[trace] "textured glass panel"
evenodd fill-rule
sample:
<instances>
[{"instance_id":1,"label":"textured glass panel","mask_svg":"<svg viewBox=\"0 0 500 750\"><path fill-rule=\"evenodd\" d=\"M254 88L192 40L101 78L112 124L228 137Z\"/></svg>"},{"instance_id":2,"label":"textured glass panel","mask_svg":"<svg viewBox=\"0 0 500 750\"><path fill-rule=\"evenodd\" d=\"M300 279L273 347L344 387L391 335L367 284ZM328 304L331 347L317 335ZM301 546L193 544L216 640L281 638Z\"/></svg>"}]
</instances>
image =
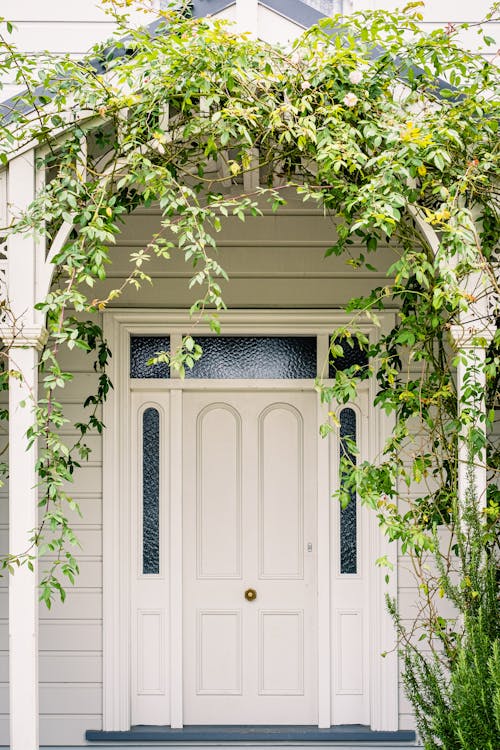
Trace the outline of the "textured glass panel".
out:
<instances>
[{"instance_id":1,"label":"textured glass panel","mask_svg":"<svg viewBox=\"0 0 500 750\"><path fill-rule=\"evenodd\" d=\"M143 458L142 462L143 472L143 574L159 574L159 487L160 419L159 412L153 408L147 408L143 414Z\"/></svg>"},{"instance_id":2,"label":"textured glass panel","mask_svg":"<svg viewBox=\"0 0 500 750\"><path fill-rule=\"evenodd\" d=\"M170 350L170 337L139 336L131 336L130 343L130 378L170 378L170 369L168 364L162 363L154 365L148 365L147 362L159 352Z\"/></svg>"},{"instance_id":3,"label":"textured glass panel","mask_svg":"<svg viewBox=\"0 0 500 750\"><path fill-rule=\"evenodd\" d=\"M196 342L201 345L203 352L201 359L197 361L192 369L186 369L186 378L281 378L285 379L312 378L316 377L316 337L197 337Z\"/></svg>"},{"instance_id":4,"label":"textured glass panel","mask_svg":"<svg viewBox=\"0 0 500 750\"><path fill-rule=\"evenodd\" d=\"M365 368L368 364L368 357L366 352L361 347L357 339L351 338L348 344L345 337L339 337L335 339L335 344L341 345L343 349L343 355L332 359L329 364L329 377L334 378L337 371L345 370L356 364Z\"/></svg>"},{"instance_id":5,"label":"textured glass panel","mask_svg":"<svg viewBox=\"0 0 500 750\"><path fill-rule=\"evenodd\" d=\"M348 506L340 509L340 573L345 574L357 574L357 511L356 494L353 490ZM355 463L356 457L350 452L346 442L346 437L355 442L357 438L356 429L356 414L352 408L344 408L340 414L340 457L346 458ZM339 481L343 481L342 474Z\"/></svg>"}]
</instances>

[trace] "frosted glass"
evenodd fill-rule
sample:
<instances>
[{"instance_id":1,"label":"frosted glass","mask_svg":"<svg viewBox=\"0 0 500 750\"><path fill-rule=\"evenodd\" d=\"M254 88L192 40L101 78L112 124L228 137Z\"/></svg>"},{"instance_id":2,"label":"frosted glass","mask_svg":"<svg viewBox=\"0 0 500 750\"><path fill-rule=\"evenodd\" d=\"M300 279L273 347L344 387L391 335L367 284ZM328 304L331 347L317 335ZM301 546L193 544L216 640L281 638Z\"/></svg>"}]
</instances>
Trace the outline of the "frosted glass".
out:
<instances>
[{"instance_id":1,"label":"frosted glass","mask_svg":"<svg viewBox=\"0 0 500 750\"><path fill-rule=\"evenodd\" d=\"M357 510L356 493L352 490L349 504L344 508L340 508L340 574L357 574ZM350 452L346 443L346 437L356 442L357 437L356 414L352 408L344 408L340 414L340 457L346 458L355 463L357 458ZM343 478L342 474L340 480L342 485Z\"/></svg>"},{"instance_id":2,"label":"frosted glass","mask_svg":"<svg viewBox=\"0 0 500 750\"><path fill-rule=\"evenodd\" d=\"M247 378L261 379L266 378L288 379L307 378L315 378L317 369L316 358L317 345L315 337L252 337L248 336L234 337L197 337L196 342L201 345L203 352L201 359L197 361L192 369L186 369L186 378L226 378L230 379Z\"/></svg>"},{"instance_id":3,"label":"frosted glass","mask_svg":"<svg viewBox=\"0 0 500 750\"><path fill-rule=\"evenodd\" d=\"M349 368L356 364L365 368L368 364L368 357L366 352L361 347L357 339L350 339L352 347L346 341L345 337L340 337L335 340L335 344L341 345L343 349L343 355L332 359L329 364L329 378L335 378L335 373Z\"/></svg>"},{"instance_id":4,"label":"frosted glass","mask_svg":"<svg viewBox=\"0 0 500 750\"><path fill-rule=\"evenodd\" d=\"M160 472L159 467L160 445L160 414L155 408L147 408L143 414L143 456L142 460L143 472L142 490L143 498L143 574L159 574L160 570L159 549L159 488Z\"/></svg>"},{"instance_id":5,"label":"frosted glass","mask_svg":"<svg viewBox=\"0 0 500 750\"><path fill-rule=\"evenodd\" d=\"M166 351L170 351L170 338L167 336L163 337L153 336L131 336L130 343L130 378L170 378L170 369L168 364L162 363L151 365L147 364L148 360L156 356L158 352Z\"/></svg>"}]
</instances>

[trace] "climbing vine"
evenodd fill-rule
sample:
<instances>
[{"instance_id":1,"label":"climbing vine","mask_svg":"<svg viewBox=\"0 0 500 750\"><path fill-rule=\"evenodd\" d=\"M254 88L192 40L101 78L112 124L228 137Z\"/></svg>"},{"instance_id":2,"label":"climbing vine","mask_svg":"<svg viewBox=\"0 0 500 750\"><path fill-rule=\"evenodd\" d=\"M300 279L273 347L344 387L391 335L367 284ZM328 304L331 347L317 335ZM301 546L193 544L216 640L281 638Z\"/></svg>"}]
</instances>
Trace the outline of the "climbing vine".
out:
<instances>
[{"instance_id":1,"label":"climbing vine","mask_svg":"<svg viewBox=\"0 0 500 750\"><path fill-rule=\"evenodd\" d=\"M90 453L86 440L90 432L104 430L99 409L112 386L105 371L111 354L97 320L130 284L138 289L149 281L148 262L180 253L192 268L192 319L206 321L217 334L223 324L223 285L228 276L217 260L217 235L228 217L259 216L265 204L279 211L291 189L335 217L337 231L326 254L340 256L354 269L375 270L379 248L388 246L395 256L384 284L348 304L352 323L333 334L329 357L333 369L352 345L365 351L367 365L339 369L328 379L328 362L316 386L328 411L322 434L337 430L336 405L355 399L359 382L374 377L377 384L376 406L394 417L394 427L382 454L373 461L352 463L355 445L348 445L338 500L347 504L354 491L377 515L382 529L409 555L423 598L415 628L438 630L450 649L457 630L442 619L436 602L444 593L443 574L452 566L458 517L459 436L466 436L470 464L487 462L491 477L485 510L480 515L481 545L489 554L497 544L500 495L498 488L499 449L489 437L498 407L500 337L494 329L499 310L498 133L498 68L492 62L464 50L457 41L458 28L448 26L426 34L418 27L420 3L411 3L403 13L371 12L324 20L284 49L236 33L230 24L209 18L191 19L188 7L161 11L152 26L149 10L144 25L132 23L128 1L107 3L117 26L114 37L81 60L47 54L36 61L20 53L10 41L11 25L3 19L0 40L0 74L9 74L25 90L3 107L0 125L0 161L6 166L11 154L34 142L45 181L31 207L5 227L2 234L35 232L44 241L55 271L51 289L36 307L46 320L49 338L40 359L41 397L33 406L34 420L27 440L39 442L38 474L42 519L29 548L3 557L4 569L32 563L35 556L50 555L41 582L41 597L49 606L56 592L65 597L65 579L76 580L78 544L67 511L79 511L70 491L73 474ZM125 217L137 207L155 203L161 210L161 230L131 256L131 273L122 286L103 293L112 248ZM60 367L59 353L65 348L85 350L94 360L98 386L84 404L88 419L72 426L79 436L71 446L59 433L68 420L59 399L72 374ZM461 354L450 336L451 329L477 317L483 315L473 337L477 344L486 343L493 332L485 364L478 364L486 379L486 397L470 379L462 394L463 408L458 411L455 372ZM157 358L184 372L203 352L190 335L176 352L158 352ZM360 322L379 323L377 312L396 304L400 313L393 329L371 342L361 331ZM21 377L4 346L0 387L6 390L9 377ZM431 576L425 565L429 551L437 554L443 567ZM452 542L440 552L438 532L446 527ZM7 296L3 304L4 324L14 325ZM432 230L439 243L434 248L422 226ZM476 24L486 48L494 43ZM488 405L485 424L480 407L484 396ZM488 18L499 20L498 5Z\"/></svg>"}]
</instances>

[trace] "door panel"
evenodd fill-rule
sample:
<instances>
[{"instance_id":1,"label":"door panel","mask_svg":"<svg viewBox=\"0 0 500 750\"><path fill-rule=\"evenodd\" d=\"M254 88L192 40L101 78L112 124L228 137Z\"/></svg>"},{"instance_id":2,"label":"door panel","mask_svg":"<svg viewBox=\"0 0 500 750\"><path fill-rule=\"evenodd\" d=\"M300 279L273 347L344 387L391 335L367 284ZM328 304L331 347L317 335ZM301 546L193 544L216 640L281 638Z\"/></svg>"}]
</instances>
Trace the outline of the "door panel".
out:
<instances>
[{"instance_id":1,"label":"door panel","mask_svg":"<svg viewBox=\"0 0 500 750\"><path fill-rule=\"evenodd\" d=\"M304 447L303 422L300 412L287 404L277 403L266 409L259 417L259 523L260 579L303 579L303 521L304 507L303 454Z\"/></svg>"},{"instance_id":2,"label":"door panel","mask_svg":"<svg viewBox=\"0 0 500 750\"><path fill-rule=\"evenodd\" d=\"M196 496L197 577L209 579L241 578L241 422L237 412L223 404L217 403L209 406L198 415L196 433L196 477L197 483ZM224 535L219 534L221 527L225 530ZM221 470L223 466L223 481L221 481Z\"/></svg>"},{"instance_id":3,"label":"door panel","mask_svg":"<svg viewBox=\"0 0 500 750\"><path fill-rule=\"evenodd\" d=\"M303 610L293 611L260 611L259 636L259 695L304 695L304 651Z\"/></svg>"},{"instance_id":4,"label":"door panel","mask_svg":"<svg viewBox=\"0 0 500 750\"><path fill-rule=\"evenodd\" d=\"M314 393L214 392L184 393L184 595L184 724L317 724L315 611L316 607L315 563L316 453L316 402ZM247 589L256 590L256 600L245 599Z\"/></svg>"},{"instance_id":5,"label":"door panel","mask_svg":"<svg viewBox=\"0 0 500 750\"><path fill-rule=\"evenodd\" d=\"M237 610L232 611L228 610L217 611L211 610L199 610L197 614L197 652L196 656L197 668L197 695L241 695L242 690L241 679L242 647L241 640L241 611Z\"/></svg>"}]
</instances>

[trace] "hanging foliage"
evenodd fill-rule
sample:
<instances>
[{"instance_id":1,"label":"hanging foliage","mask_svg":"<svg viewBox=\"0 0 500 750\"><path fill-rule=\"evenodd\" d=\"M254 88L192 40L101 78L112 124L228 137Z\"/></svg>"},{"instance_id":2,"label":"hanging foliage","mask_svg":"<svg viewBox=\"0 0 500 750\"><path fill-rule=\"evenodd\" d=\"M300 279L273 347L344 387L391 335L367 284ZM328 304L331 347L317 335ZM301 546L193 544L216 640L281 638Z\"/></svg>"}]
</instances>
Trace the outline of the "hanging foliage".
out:
<instances>
[{"instance_id":1,"label":"hanging foliage","mask_svg":"<svg viewBox=\"0 0 500 750\"><path fill-rule=\"evenodd\" d=\"M3 559L10 570L48 552L52 556L41 583L41 598L48 604L78 574L77 543L67 512L78 509L67 483L90 453L85 439L92 430L103 431L99 408L112 386L105 372L111 354L95 316L119 298L128 284L138 288L148 281L148 260L181 253L192 270L193 314L219 332L225 306L220 283L228 278L217 259L217 236L227 217L259 216L267 203L278 212L291 189L335 217L337 234L326 254L340 256L354 269L376 269L378 247L389 244L395 257L384 284L346 306L353 320L331 338L330 357L332 368L352 345L366 350L368 365L336 370L335 378L317 380L316 387L330 410L322 435L337 429L336 406L354 399L360 380L376 377L376 406L394 418L394 427L381 456L371 463L352 459L357 449L352 444L344 461L339 499L345 505L355 493L377 514L381 528L409 554L423 599L417 629L439 631L449 648L459 626L444 625L437 603L444 590L444 573L454 565L460 434L467 443L470 464L487 462L492 477L485 509L480 515L482 549L489 555L497 544L499 451L482 429L492 430L498 406L499 334L490 342L486 363L469 361L469 376L458 411L454 373L459 358L465 356L450 337L451 328L475 320L471 341L486 346L498 314L499 287L498 156L498 68L478 55L464 51L455 38L459 29L445 28L426 34L418 26L418 2L401 14L374 12L324 20L284 49L236 33L230 24L212 19L191 19L188 10L163 10L153 26L133 26L126 2L108 4L117 26L114 38L82 60L47 55L34 61L10 44L11 25L3 20L0 42L0 74L8 73L27 90L4 107L0 133L0 162L33 142L46 180L34 203L3 232L36 232L45 242L55 270L51 292L37 303L50 335L40 363L42 396L33 406L34 418L28 439L39 443L38 475L43 519L28 549ZM161 208L161 228L144 247L131 253L132 271L122 287L100 294L121 223L137 206L154 204ZM68 446L59 431L68 421L60 402L60 393L73 376L59 365L59 352L79 347L94 358L99 387L85 402L87 419L74 425L80 437ZM367 320L378 325L377 311L396 304L400 312L393 330L370 342L357 325ZM178 351L157 356L182 372L202 354L189 336ZM431 575L425 565L428 552L436 554L444 567ZM487 422L481 409L485 391L476 385L475 368L486 378ZM2 389L14 374L4 347ZM447 529L452 541L444 552L437 542L439 529ZM4 324L13 325L7 296L3 306ZM243 176L260 175L245 192Z\"/></svg>"}]
</instances>

